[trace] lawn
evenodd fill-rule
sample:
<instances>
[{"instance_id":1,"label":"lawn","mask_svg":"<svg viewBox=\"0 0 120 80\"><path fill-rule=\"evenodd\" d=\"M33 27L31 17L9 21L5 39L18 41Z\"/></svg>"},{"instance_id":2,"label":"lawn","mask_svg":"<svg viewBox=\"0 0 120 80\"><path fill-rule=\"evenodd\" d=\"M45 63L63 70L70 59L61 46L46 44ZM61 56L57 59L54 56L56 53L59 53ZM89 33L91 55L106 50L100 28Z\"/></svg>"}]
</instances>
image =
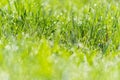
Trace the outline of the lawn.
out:
<instances>
[{"instance_id":1,"label":"lawn","mask_svg":"<svg viewBox=\"0 0 120 80\"><path fill-rule=\"evenodd\" d=\"M120 80L120 34L120 1L118 0L0 0L0 80Z\"/></svg>"}]
</instances>

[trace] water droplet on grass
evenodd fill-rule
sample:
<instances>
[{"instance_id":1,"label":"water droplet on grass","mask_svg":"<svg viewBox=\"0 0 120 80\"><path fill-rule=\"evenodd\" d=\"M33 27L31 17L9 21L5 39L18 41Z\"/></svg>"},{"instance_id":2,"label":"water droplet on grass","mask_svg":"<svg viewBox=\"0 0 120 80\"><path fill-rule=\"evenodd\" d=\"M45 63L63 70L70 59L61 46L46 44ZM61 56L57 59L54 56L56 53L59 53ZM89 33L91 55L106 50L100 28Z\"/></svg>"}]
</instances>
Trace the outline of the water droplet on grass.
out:
<instances>
[{"instance_id":1,"label":"water droplet on grass","mask_svg":"<svg viewBox=\"0 0 120 80\"><path fill-rule=\"evenodd\" d=\"M96 5L98 4L94 4L94 7L98 6Z\"/></svg>"}]
</instances>

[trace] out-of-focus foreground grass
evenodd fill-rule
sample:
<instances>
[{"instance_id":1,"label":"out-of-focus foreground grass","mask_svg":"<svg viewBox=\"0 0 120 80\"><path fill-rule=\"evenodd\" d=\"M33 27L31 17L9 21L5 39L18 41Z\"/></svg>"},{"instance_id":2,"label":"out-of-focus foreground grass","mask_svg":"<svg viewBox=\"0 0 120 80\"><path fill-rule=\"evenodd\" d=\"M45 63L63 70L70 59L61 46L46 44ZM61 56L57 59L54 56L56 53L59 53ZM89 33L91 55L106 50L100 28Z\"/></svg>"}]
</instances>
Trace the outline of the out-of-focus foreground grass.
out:
<instances>
[{"instance_id":1,"label":"out-of-focus foreground grass","mask_svg":"<svg viewBox=\"0 0 120 80\"><path fill-rule=\"evenodd\" d=\"M120 8L119 10L120 5L118 0L95 0L97 1L91 0L0 0L0 80L114 80L119 80L120 78L119 73L120 75L120 35L119 37L120 31Z\"/></svg>"}]
</instances>

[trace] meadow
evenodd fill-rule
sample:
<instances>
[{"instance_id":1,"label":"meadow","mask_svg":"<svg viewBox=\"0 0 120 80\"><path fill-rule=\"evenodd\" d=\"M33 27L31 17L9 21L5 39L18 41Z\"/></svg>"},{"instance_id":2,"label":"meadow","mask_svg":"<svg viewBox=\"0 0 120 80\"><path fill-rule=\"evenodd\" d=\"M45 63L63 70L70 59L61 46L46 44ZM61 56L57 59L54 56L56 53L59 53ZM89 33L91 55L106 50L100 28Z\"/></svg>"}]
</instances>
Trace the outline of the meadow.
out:
<instances>
[{"instance_id":1,"label":"meadow","mask_svg":"<svg viewBox=\"0 0 120 80\"><path fill-rule=\"evenodd\" d=\"M120 0L0 0L0 80L120 80L120 34Z\"/></svg>"}]
</instances>

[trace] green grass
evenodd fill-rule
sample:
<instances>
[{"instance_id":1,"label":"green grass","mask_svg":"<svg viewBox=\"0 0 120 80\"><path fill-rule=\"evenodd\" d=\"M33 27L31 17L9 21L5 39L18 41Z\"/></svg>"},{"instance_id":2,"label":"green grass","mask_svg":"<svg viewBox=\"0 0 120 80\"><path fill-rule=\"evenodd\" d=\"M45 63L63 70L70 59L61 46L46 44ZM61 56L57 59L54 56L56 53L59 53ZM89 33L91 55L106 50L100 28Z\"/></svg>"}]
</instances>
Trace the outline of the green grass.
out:
<instances>
[{"instance_id":1,"label":"green grass","mask_svg":"<svg viewBox=\"0 0 120 80\"><path fill-rule=\"evenodd\" d=\"M120 1L118 0L78 0L0 0L0 80L119 80L120 68L120 35L119 37L120 31Z\"/></svg>"}]
</instances>

